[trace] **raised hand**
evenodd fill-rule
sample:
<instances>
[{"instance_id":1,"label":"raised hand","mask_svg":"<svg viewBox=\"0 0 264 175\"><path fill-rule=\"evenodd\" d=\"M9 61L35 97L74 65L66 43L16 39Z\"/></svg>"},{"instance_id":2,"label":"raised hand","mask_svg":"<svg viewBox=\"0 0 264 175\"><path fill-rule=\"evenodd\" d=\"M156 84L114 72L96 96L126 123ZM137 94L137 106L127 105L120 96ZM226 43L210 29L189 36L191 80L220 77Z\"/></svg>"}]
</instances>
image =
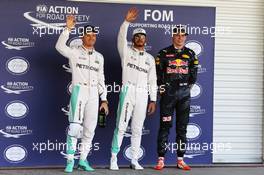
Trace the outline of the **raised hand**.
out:
<instances>
[{"instance_id":1,"label":"raised hand","mask_svg":"<svg viewBox=\"0 0 264 175\"><path fill-rule=\"evenodd\" d=\"M74 16L72 15L68 15L70 16L67 16L66 22L66 26L68 29L69 30L70 30L75 27L76 21Z\"/></svg>"},{"instance_id":2,"label":"raised hand","mask_svg":"<svg viewBox=\"0 0 264 175\"><path fill-rule=\"evenodd\" d=\"M127 13L125 20L129 22L131 22L135 21L138 15L139 11L139 10L134 7L132 8L130 8Z\"/></svg>"}]
</instances>

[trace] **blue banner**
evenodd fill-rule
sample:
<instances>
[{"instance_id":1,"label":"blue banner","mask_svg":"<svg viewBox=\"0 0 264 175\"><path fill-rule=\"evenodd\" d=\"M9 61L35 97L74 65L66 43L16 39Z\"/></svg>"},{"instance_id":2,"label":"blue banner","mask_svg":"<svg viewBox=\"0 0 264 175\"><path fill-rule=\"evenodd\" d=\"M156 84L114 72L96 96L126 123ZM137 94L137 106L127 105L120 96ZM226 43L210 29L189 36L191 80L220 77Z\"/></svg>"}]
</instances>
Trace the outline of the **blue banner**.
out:
<instances>
[{"instance_id":1,"label":"blue banner","mask_svg":"<svg viewBox=\"0 0 264 175\"><path fill-rule=\"evenodd\" d=\"M111 142L115 126L116 115L118 100L118 87L121 83L121 64L117 49L117 37L118 31L128 9L133 6L139 9L140 14L136 22L130 25L128 33L128 40L131 41L133 28L143 27L148 32L146 50L155 57L159 50L171 44L171 28L177 24L184 24L193 30L188 37L187 46L195 51L200 61L198 79L191 92L192 99L190 119L187 135L189 142L186 154L186 162L193 164L212 164L213 112L214 42L215 8L209 7L195 7L164 5L114 4L104 3L88 3L80 2L31 0L26 2L2 0L0 4L1 27L0 40L0 50L1 56L0 61L1 87L0 92L1 96L0 105L0 167L9 167L60 166L65 164L65 148L66 132L68 124L68 107L71 89L71 71L68 64L68 60L59 54L55 49L55 44L65 24L66 16L72 13L76 18L78 27L89 24L99 27L99 33L97 37L96 50L104 55L106 84L108 85L108 99L110 106L110 113L107 119L107 128L97 128L91 152L88 158L93 165L109 165ZM159 108L153 116L147 117L144 125L142 138L141 159L142 164L149 165L156 163L157 155L157 137L159 126ZM128 128L119 156L119 165L127 165L130 158L130 128ZM166 163L173 166L176 161L175 125L171 130L170 141L167 147ZM68 43L70 45L80 44L80 40L74 33ZM75 158L79 157L78 153Z\"/></svg>"}]
</instances>

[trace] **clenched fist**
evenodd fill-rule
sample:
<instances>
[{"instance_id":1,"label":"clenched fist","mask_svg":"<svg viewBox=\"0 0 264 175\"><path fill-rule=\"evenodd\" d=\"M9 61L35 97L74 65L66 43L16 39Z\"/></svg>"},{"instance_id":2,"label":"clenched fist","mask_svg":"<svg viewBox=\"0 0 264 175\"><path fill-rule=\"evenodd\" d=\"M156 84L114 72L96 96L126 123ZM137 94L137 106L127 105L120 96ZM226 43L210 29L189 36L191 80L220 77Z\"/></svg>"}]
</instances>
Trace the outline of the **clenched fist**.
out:
<instances>
[{"instance_id":1,"label":"clenched fist","mask_svg":"<svg viewBox=\"0 0 264 175\"><path fill-rule=\"evenodd\" d=\"M66 26L68 30L70 30L75 27L76 21L74 16L72 15L68 16L67 17L66 22Z\"/></svg>"}]
</instances>

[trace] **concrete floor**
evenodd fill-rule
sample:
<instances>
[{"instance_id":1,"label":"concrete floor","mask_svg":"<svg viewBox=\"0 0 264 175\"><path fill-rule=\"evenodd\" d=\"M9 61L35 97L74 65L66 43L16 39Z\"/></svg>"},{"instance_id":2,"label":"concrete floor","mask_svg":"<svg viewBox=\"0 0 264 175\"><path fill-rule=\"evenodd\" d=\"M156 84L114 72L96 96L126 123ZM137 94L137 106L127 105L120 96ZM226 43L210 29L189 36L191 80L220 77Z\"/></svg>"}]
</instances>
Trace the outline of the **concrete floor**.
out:
<instances>
[{"instance_id":1,"label":"concrete floor","mask_svg":"<svg viewBox=\"0 0 264 175\"><path fill-rule=\"evenodd\" d=\"M196 168L192 168L192 170L188 172L176 169L177 168L167 168L161 171L157 171L152 169L153 168L146 168L146 169L142 171L138 171L132 170L125 168L123 168L118 171L111 171L107 169L98 169L97 168L95 172L90 172L90 173L77 170L76 170L71 174L76 175L82 175L86 174L97 175L263 175L264 173L264 167L206 167L208 168L202 167L194 167ZM65 174L62 169L31 169L25 170L27 169L23 169L21 170L0 170L0 174L3 175L17 175L15 174L24 175L52 175L57 174L55 175Z\"/></svg>"}]
</instances>

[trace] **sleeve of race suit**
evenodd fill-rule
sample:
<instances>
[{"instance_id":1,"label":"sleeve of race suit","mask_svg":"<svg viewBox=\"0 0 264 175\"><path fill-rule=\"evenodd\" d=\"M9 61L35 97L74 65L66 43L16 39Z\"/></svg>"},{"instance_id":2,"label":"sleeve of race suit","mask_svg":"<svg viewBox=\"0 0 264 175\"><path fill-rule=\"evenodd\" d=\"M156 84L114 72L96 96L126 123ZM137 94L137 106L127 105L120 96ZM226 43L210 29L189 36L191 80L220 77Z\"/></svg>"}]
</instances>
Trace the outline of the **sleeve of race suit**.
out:
<instances>
[{"instance_id":1,"label":"sleeve of race suit","mask_svg":"<svg viewBox=\"0 0 264 175\"><path fill-rule=\"evenodd\" d=\"M98 87L101 100L102 101L107 101L107 90L105 84L104 68L104 59L102 55L101 54L100 66L99 64L98 80Z\"/></svg>"},{"instance_id":2,"label":"sleeve of race suit","mask_svg":"<svg viewBox=\"0 0 264 175\"><path fill-rule=\"evenodd\" d=\"M199 62L197 55L193 52L192 61L191 59L190 68L190 75L189 82L192 86L193 83L194 85L197 79L197 74L198 70Z\"/></svg>"},{"instance_id":3,"label":"sleeve of race suit","mask_svg":"<svg viewBox=\"0 0 264 175\"><path fill-rule=\"evenodd\" d=\"M161 50L158 54L155 60L156 65L157 79L157 84L159 87L165 84L164 79L165 70L163 69L165 69L164 58L163 59L164 55L164 50Z\"/></svg>"},{"instance_id":4,"label":"sleeve of race suit","mask_svg":"<svg viewBox=\"0 0 264 175\"><path fill-rule=\"evenodd\" d=\"M127 34L129 23L130 22L124 21L120 27L119 33L118 34L117 45L119 54L121 58L121 59L122 67L125 61L125 58L128 46L127 45Z\"/></svg>"},{"instance_id":5,"label":"sleeve of race suit","mask_svg":"<svg viewBox=\"0 0 264 175\"><path fill-rule=\"evenodd\" d=\"M155 61L153 57L151 57L150 68L148 76L148 82L149 88L150 100L155 102L157 99L157 79L156 70Z\"/></svg>"},{"instance_id":6,"label":"sleeve of race suit","mask_svg":"<svg viewBox=\"0 0 264 175\"><path fill-rule=\"evenodd\" d=\"M65 57L69 58L70 59L73 54L73 49L66 45L66 43L69 38L70 31L69 31L66 27L60 35L55 47L58 52Z\"/></svg>"}]
</instances>

